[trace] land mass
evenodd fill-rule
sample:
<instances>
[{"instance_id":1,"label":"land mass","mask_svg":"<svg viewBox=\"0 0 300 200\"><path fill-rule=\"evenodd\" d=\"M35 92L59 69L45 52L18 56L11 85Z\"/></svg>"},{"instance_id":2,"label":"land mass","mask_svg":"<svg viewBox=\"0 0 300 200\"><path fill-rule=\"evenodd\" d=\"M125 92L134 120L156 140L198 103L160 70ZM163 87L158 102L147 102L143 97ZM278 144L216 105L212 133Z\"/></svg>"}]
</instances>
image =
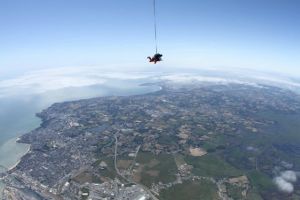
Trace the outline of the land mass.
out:
<instances>
[{"instance_id":1,"label":"land mass","mask_svg":"<svg viewBox=\"0 0 300 200\"><path fill-rule=\"evenodd\" d=\"M277 189L272 179L282 170L300 170L300 137L297 131L300 127L298 122L300 118L300 97L292 91L264 85L253 86L241 84L206 84L198 83L181 85L161 82L162 90L150 94L121 97L102 97L54 104L37 115L43 120L40 127L22 136L18 142L31 144L30 150L21 160L15 168L1 175L7 186L4 191L4 199L130 199L135 200L158 199L164 200L175 199L281 199L299 198L299 190L296 183L293 193L283 192Z\"/></svg>"}]
</instances>

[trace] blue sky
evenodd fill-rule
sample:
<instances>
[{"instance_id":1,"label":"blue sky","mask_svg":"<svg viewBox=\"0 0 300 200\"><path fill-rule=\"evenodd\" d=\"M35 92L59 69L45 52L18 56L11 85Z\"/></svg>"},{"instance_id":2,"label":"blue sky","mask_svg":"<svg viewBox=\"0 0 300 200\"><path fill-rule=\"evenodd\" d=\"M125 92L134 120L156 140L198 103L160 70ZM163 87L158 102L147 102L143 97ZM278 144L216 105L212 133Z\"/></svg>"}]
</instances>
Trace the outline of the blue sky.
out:
<instances>
[{"instance_id":1,"label":"blue sky","mask_svg":"<svg viewBox=\"0 0 300 200\"><path fill-rule=\"evenodd\" d=\"M146 62L146 57L154 52L152 0L25 0L0 0L0 77L15 73L20 73L34 69L77 66L107 66L114 65L126 68L130 66L153 67ZM164 62L159 66L204 68L217 67L234 67L256 69L268 71L279 71L300 75L300 1L295 0L157 0L158 31L159 51L164 54Z\"/></svg>"}]
</instances>

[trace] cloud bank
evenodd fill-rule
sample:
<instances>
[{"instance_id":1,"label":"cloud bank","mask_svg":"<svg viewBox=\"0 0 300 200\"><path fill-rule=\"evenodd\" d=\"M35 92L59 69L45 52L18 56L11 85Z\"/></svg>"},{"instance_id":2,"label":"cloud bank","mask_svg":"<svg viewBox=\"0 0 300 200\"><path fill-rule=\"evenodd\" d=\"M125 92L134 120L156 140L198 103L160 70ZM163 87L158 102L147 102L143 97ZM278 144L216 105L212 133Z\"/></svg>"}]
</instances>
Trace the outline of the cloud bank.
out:
<instances>
[{"instance_id":1,"label":"cloud bank","mask_svg":"<svg viewBox=\"0 0 300 200\"><path fill-rule=\"evenodd\" d=\"M29 93L30 94L42 93L53 90L57 90L65 88L74 87L82 87L96 85L101 85L105 84L108 80L134 80L147 78L153 75L150 73L137 73L133 72L129 73L121 72L104 72L97 68L92 68L90 67L84 68L59 68L46 70L42 70L31 72L21 76L14 78L0 81L0 97Z\"/></svg>"},{"instance_id":2,"label":"cloud bank","mask_svg":"<svg viewBox=\"0 0 300 200\"><path fill-rule=\"evenodd\" d=\"M213 70L194 72L189 73L173 72L164 73L162 72L136 72L138 71L125 72L121 70L118 71L116 67L111 70L94 67L78 67L76 68L59 68L44 70L34 71L12 79L0 80L0 97L24 94L31 94L42 93L53 90L57 90L70 87L81 87L106 84L108 81L117 80L145 80L145 82L152 82L165 81L182 84L187 84L197 82L225 84L231 83L240 84L244 84L259 87L263 84L270 85L292 89L298 89L300 92L300 81L294 81L285 77L275 77L252 73L245 75L247 73L232 71L232 72Z\"/></svg>"},{"instance_id":3,"label":"cloud bank","mask_svg":"<svg viewBox=\"0 0 300 200\"><path fill-rule=\"evenodd\" d=\"M206 75L207 76L202 75L192 74L172 74L168 75L165 75L159 78L162 80L178 83L185 84L187 84L195 82L205 82L221 84L227 84L232 83L239 84L243 84L255 86L259 86L254 82L250 82L237 79L233 78L228 78L216 76L212 76Z\"/></svg>"}]
</instances>

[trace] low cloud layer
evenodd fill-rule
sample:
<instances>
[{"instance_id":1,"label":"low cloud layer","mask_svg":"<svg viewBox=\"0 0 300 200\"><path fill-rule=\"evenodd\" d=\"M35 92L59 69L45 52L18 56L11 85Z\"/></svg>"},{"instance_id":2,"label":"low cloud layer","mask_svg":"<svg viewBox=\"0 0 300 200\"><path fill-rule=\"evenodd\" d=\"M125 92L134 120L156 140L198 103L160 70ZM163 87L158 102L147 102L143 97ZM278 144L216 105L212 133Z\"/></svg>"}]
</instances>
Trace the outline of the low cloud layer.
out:
<instances>
[{"instance_id":1,"label":"low cloud layer","mask_svg":"<svg viewBox=\"0 0 300 200\"><path fill-rule=\"evenodd\" d=\"M292 183L286 181L286 180L281 177L276 177L274 180L275 183L280 191L288 193L292 193L294 191L294 187Z\"/></svg>"},{"instance_id":2,"label":"low cloud layer","mask_svg":"<svg viewBox=\"0 0 300 200\"><path fill-rule=\"evenodd\" d=\"M248 82L244 81L241 81L237 79L231 79L213 76L206 76L190 74L169 74L171 75L166 75L161 77L162 80L164 80L181 83L201 82L210 82L222 84L232 83L241 84L247 84L256 85L253 83Z\"/></svg>"},{"instance_id":3,"label":"low cloud layer","mask_svg":"<svg viewBox=\"0 0 300 200\"><path fill-rule=\"evenodd\" d=\"M239 73L235 72L230 75L230 72L224 73L215 70L205 71L202 73L177 73L173 72L168 73L158 72L124 72L116 70L116 68L112 71L101 69L94 67L80 67L78 68L60 68L45 70L35 71L15 78L3 80L0 81L0 97L23 94L30 94L41 93L53 90L57 90L70 87L81 87L104 84L108 81L115 80L141 80L143 79L154 82L161 81L167 81L182 84L187 84L195 82L205 82L223 84L231 83L252 85L258 87L260 83L264 84L289 88L298 88L300 92L300 83L281 77L261 76L253 74L249 74L248 76L240 72Z\"/></svg>"},{"instance_id":4,"label":"low cloud layer","mask_svg":"<svg viewBox=\"0 0 300 200\"><path fill-rule=\"evenodd\" d=\"M274 178L274 182L277 186L280 191L288 193L292 193L294 190L294 185L293 185L297 180L297 174L296 172L291 170L287 170L280 173L279 176L278 176Z\"/></svg>"},{"instance_id":5,"label":"low cloud layer","mask_svg":"<svg viewBox=\"0 0 300 200\"><path fill-rule=\"evenodd\" d=\"M150 73L137 73L133 72L129 73L115 72L104 72L96 68L90 68L65 68L45 70L36 71L14 78L0 81L0 97L10 96L13 95L26 93L33 94L37 93L41 93L53 90L57 90L70 87L83 87L88 86L105 84L108 80L133 80L147 78L153 75Z\"/></svg>"}]
</instances>

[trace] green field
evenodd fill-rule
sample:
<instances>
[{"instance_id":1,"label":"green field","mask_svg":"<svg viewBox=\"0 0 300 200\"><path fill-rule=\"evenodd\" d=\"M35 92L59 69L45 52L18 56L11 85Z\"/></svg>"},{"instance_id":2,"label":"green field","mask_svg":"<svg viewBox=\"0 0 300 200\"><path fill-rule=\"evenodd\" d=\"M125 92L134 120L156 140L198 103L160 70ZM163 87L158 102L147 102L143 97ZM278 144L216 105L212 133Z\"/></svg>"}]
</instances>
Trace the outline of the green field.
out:
<instances>
[{"instance_id":1,"label":"green field","mask_svg":"<svg viewBox=\"0 0 300 200\"><path fill-rule=\"evenodd\" d=\"M224 177L230 177L239 176L243 174L242 171L238 170L216 155L210 154L212 155L209 154L199 157L186 156L185 159L186 162L194 167L192 172L196 175L200 176L209 177L221 178Z\"/></svg>"},{"instance_id":2,"label":"green field","mask_svg":"<svg viewBox=\"0 0 300 200\"><path fill-rule=\"evenodd\" d=\"M224 156L227 162L236 168L244 171L247 175L253 188L253 189L249 194L249 199L261 199L259 196L267 198L267 194L276 196L285 195L280 193L273 182L274 175L271 173L275 166L281 166L281 162L284 161L293 164L293 170L297 171L300 170L300 150L300 142L300 114L290 114L268 111L269 112L257 113L255 117L260 120L265 121L273 121L274 123L262 126L259 133L246 133L228 140L232 144L224 152ZM250 151L245 148L250 146L255 148L255 150Z\"/></svg>"},{"instance_id":3,"label":"green field","mask_svg":"<svg viewBox=\"0 0 300 200\"><path fill-rule=\"evenodd\" d=\"M160 195L160 200L217 200L218 198L216 185L208 181L188 181L181 184L179 184L172 187L166 190L163 190Z\"/></svg>"},{"instance_id":4,"label":"green field","mask_svg":"<svg viewBox=\"0 0 300 200\"><path fill-rule=\"evenodd\" d=\"M235 200L238 200L243 199L242 192L241 188L237 186L227 183L226 186L227 192L229 197Z\"/></svg>"},{"instance_id":5,"label":"green field","mask_svg":"<svg viewBox=\"0 0 300 200\"><path fill-rule=\"evenodd\" d=\"M113 157L102 157L102 159L100 159L93 164L93 166L98 167L101 162L102 161L106 162L107 166L107 168L103 169L99 169L99 172L100 176L109 178L113 179L118 176L117 175L117 174L114 167L114 162Z\"/></svg>"},{"instance_id":6,"label":"green field","mask_svg":"<svg viewBox=\"0 0 300 200\"><path fill-rule=\"evenodd\" d=\"M251 185L257 189L262 190L270 190L275 189L275 186L271 178L265 174L257 171L252 171L248 173L249 180L250 178Z\"/></svg>"},{"instance_id":7,"label":"green field","mask_svg":"<svg viewBox=\"0 0 300 200\"><path fill-rule=\"evenodd\" d=\"M280 165L281 160L289 163L293 163L293 170L300 171L300 151L299 153L300 143L300 115L276 113L272 112L256 113L256 119L266 121L272 120L276 122L272 124L261 126L260 132L254 133L250 133L244 132L236 135L232 134L214 135L210 135L210 139L202 142L201 147L208 151L208 154L200 157L195 157L187 155L178 155L164 154L156 155L146 152L140 152L137 157L137 163L141 165L140 178L140 182L147 186L160 182L167 183L172 182L176 179L177 167L185 163L193 166L192 173L198 176L218 178L234 177L243 175L247 175L250 182L250 189L246 199L253 200L260 200L266 197L266 193L275 196L282 195L274 185L272 171L274 167ZM183 184L177 185L167 190L162 191L161 196L162 200L175 199L215 199L215 185L211 183L195 182L186 182ZM101 175L112 178L115 177L112 158L103 158L109 166L108 169L100 171ZM241 199L241 192L239 188L231 185L227 185L228 195L235 199ZM161 138L160 143L165 144L173 144L177 141L172 137L166 136ZM295 193L292 199L297 199L298 197ZM250 146L255 150L247 150Z\"/></svg>"},{"instance_id":8,"label":"green field","mask_svg":"<svg viewBox=\"0 0 300 200\"><path fill-rule=\"evenodd\" d=\"M252 189L252 190L249 191L247 195L247 199L245 200L263 200L263 198L259 195L257 191Z\"/></svg>"},{"instance_id":9,"label":"green field","mask_svg":"<svg viewBox=\"0 0 300 200\"><path fill-rule=\"evenodd\" d=\"M153 155L155 154L140 152L142 153L139 153L137 158L137 162L144 166L142 171L141 174L141 183L147 186L151 186L152 183L158 183L159 181L164 183L168 183L176 180L175 174L177 173L177 168L173 155L167 154ZM151 174L150 172L156 172L159 174L156 176Z\"/></svg>"}]
</instances>

